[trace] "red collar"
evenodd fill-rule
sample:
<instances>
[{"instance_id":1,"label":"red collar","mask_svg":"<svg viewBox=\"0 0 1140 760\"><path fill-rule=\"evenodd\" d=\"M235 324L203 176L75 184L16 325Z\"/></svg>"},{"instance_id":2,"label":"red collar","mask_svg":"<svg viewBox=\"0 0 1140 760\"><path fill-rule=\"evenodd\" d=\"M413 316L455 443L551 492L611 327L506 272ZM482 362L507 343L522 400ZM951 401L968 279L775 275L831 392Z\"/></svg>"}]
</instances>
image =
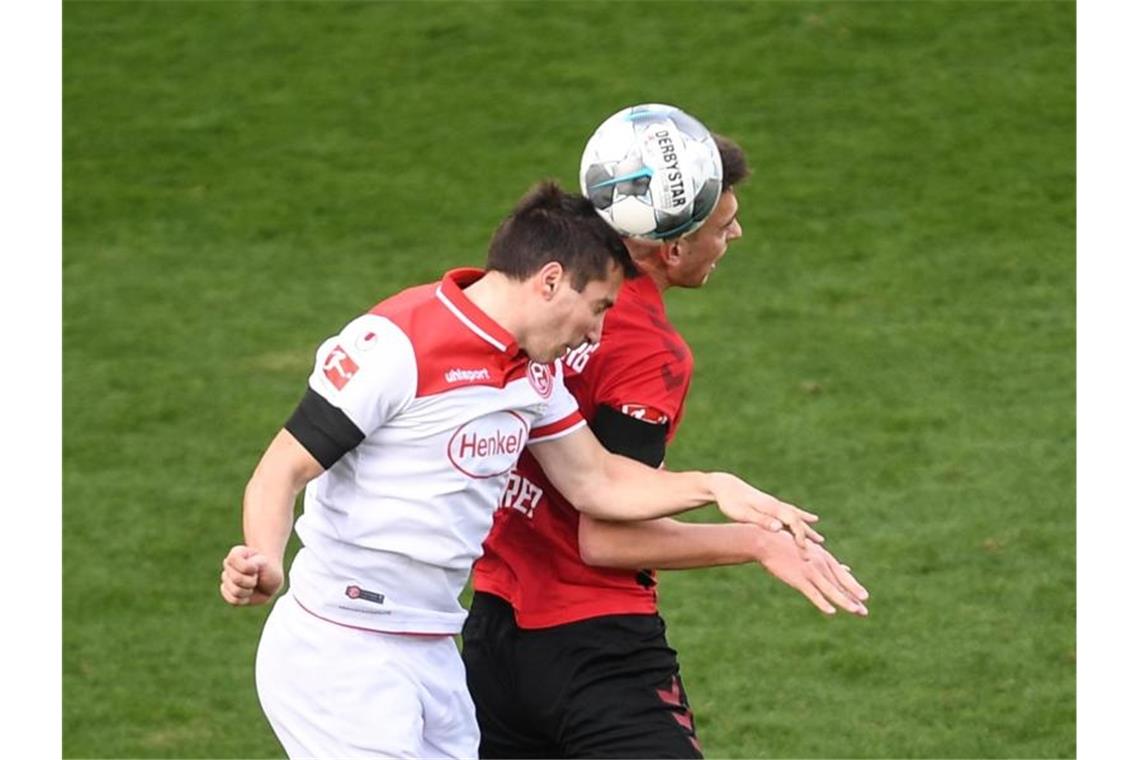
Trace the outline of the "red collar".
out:
<instances>
[{"instance_id":1,"label":"red collar","mask_svg":"<svg viewBox=\"0 0 1140 760\"><path fill-rule=\"evenodd\" d=\"M458 268L445 273L436 292L436 297L470 330L488 343L512 358L519 354L520 350L513 336L474 304L462 290L479 280L484 274L484 270L473 268Z\"/></svg>"}]
</instances>

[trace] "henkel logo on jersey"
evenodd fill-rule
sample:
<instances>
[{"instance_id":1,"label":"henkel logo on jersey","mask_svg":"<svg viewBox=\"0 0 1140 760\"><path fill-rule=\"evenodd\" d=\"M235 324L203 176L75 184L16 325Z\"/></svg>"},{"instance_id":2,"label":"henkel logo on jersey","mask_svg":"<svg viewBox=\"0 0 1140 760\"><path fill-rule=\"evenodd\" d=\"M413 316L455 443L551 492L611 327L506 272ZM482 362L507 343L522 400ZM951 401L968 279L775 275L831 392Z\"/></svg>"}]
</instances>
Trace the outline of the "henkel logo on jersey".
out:
<instances>
[{"instance_id":1,"label":"henkel logo on jersey","mask_svg":"<svg viewBox=\"0 0 1140 760\"><path fill-rule=\"evenodd\" d=\"M342 347L336 345L322 363L322 368L326 377L338 390L342 390L351 378L359 371L359 367Z\"/></svg>"},{"instance_id":2,"label":"henkel logo on jersey","mask_svg":"<svg viewBox=\"0 0 1140 760\"><path fill-rule=\"evenodd\" d=\"M528 425L520 415L509 411L501 411L490 414L467 423L456 430L448 444L448 456L454 467L467 476L480 479L496 477L504 474L513 469L526 443L529 433Z\"/></svg>"},{"instance_id":3,"label":"henkel logo on jersey","mask_svg":"<svg viewBox=\"0 0 1140 760\"><path fill-rule=\"evenodd\" d=\"M549 398L552 392L554 379L553 371L549 365L530 362L527 368L527 376L531 385L542 398Z\"/></svg>"}]
</instances>

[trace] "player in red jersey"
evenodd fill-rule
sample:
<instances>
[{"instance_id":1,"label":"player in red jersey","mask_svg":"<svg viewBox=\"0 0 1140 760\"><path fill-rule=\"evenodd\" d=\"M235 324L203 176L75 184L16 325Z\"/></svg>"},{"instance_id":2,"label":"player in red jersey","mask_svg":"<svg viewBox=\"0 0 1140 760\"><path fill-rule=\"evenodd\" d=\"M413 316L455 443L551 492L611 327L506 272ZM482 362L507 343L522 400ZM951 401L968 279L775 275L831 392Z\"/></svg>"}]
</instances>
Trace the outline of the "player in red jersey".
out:
<instances>
[{"instance_id":1,"label":"player in red jersey","mask_svg":"<svg viewBox=\"0 0 1140 760\"><path fill-rule=\"evenodd\" d=\"M357 317L319 347L302 401L265 451L245 489L242 518L244 540L224 558L219 593L234 606L266 604L283 589L285 547L292 531L295 497L305 489L304 512L295 525L302 544L289 571L289 589L279 597L263 628L256 663L257 692L263 709L289 757L474 757L478 746L477 722L453 638L466 616L458 601L513 466L525 445L575 505L606 519L646 519L716 502L726 515L770 528L791 527L805 546L818 536L809 526L816 518L755 489L728 473L664 473L604 450L587 428L554 360L585 342L598 340L602 321L632 263L620 238L595 214L589 200L544 182L526 196L492 236L485 270L453 270L438 282L405 290Z\"/></svg>"},{"instance_id":2,"label":"player in red jersey","mask_svg":"<svg viewBox=\"0 0 1140 760\"><path fill-rule=\"evenodd\" d=\"M748 525L695 525L669 519L617 524L580 515L552 485L533 457L524 454L509 482L474 574L475 599L463 631L465 663L481 729L480 757L702 757L674 651L668 646L658 608L654 569L677 569L758 562L829 615L839 609L865 616L867 592L843 565L819 545L811 545L806 562L789 534L763 531ZM693 366L691 350L667 317L661 293L669 287L701 288L731 242L742 236L734 188L749 172L742 149L718 136L724 172L722 196L703 226L689 236L660 244L626 239L640 275L626 280L605 323L601 342L584 346L565 357L566 384L599 440L610 450L658 467L682 419Z\"/></svg>"}]
</instances>

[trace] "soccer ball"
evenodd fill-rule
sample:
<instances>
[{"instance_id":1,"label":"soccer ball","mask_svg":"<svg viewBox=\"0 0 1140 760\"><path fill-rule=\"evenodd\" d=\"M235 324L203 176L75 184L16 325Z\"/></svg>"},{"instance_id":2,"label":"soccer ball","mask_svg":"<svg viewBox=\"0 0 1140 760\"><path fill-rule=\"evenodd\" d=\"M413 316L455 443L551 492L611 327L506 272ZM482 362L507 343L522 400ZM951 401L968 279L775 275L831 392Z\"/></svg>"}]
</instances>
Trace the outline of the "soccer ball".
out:
<instances>
[{"instance_id":1,"label":"soccer ball","mask_svg":"<svg viewBox=\"0 0 1140 760\"><path fill-rule=\"evenodd\" d=\"M660 104L643 104L622 109L605 120L597 129L587 143L582 156L579 176L582 193L589 198L600 215L621 235L657 240L672 239L699 228L714 208L720 196L723 171L719 151L709 129L677 107Z\"/></svg>"}]
</instances>

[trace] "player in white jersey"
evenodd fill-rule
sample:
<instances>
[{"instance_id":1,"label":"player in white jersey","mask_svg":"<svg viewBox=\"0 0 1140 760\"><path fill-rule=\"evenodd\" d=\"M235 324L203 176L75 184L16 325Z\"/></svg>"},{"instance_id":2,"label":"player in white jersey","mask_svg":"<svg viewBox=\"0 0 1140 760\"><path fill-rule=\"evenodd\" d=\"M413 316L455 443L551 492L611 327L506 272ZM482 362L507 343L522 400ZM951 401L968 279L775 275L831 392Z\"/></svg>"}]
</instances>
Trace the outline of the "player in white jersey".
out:
<instances>
[{"instance_id":1,"label":"player in white jersey","mask_svg":"<svg viewBox=\"0 0 1140 760\"><path fill-rule=\"evenodd\" d=\"M290 585L266 621L258 651L256 677L261 705L289 757L476 757L479 732L453 637L466 616L458 601L510 472L527 445L559 491L582 512L608 520L639 520L668 515L715 501L729 518L793 531L801 545L821 537L808 525L817 518L723 473L659 471L606 451L590 433L562 381L559 358L569 349L598 340L605 311L614 303L623 275L632 267L625 246L585 200L545 183L526 196L494 234L485 270L449 271L440 282L410 289L384 301L320 345L305 397L268 447L246 487L243 509L244 544L233 547L223 562L221 594L231 605L264 604L283 587L283 554L293 523L293 500L305 489L304 512L295 527L303 545L290 568Z\"/></svg>"}]
</instances>

